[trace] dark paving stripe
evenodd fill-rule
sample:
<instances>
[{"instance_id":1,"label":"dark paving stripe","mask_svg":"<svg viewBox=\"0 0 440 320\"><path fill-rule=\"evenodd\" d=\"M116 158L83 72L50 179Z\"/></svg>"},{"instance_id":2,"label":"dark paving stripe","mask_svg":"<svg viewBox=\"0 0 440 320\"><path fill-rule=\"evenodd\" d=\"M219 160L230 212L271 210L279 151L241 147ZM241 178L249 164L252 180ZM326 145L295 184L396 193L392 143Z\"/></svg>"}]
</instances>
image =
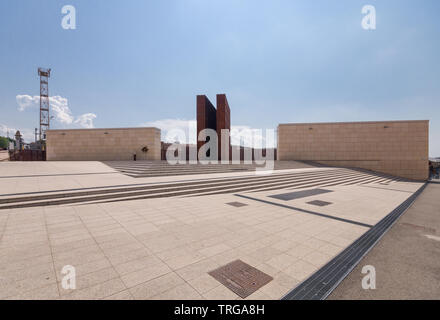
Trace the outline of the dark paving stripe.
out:
<instances>
[{"instance_id":1,"label":"dark paving stripe","mask_svg":"<svg viewBox=\"0 0 440 320\"><path fill-rule=\"evenodd\" d=\"M336 217L320 213L304 209L286 205L273 202L265 200L238 194L233 194L236 196L247 199L262 202L268 204L277 206L285 208L302 212L314 215L339 221L357 225L370 228L373 226L371 225L360 222L352 220Z\"/></svg>"},{"instance_id":2,"label":"dark paving stripe","mask_svg":"<svg viewBox=\"0 0 440 320\"><path fill-rule=\"evenodd\" d=\"M281 200L287 201L302 198L316 195L320 194L333 192L332 190L316 189L308 189L310 190L306 190L294 192L279 194L269 196L269 197Z\"/></svg>"},{"instance_id":3,"label":"dark paving stripe","mask_svg":"<svg viewBox=\"0 0 440 320\"><path fill-rule=\"evenodd\" d=\"M322 207L325 206L332 204L333 203L325 201L319 200L314 200L306 203L309 204Z\"/></svg>"},{"instance_id":4,"label":"dark paving stripe","mask_svg":"<svg viewBox=\"0 0 440 320\"><path fill-rule=\"evenodd\" d=\"M415 200L423 191L427 184L425 183L412 195L403 202L390 213L338 255L281 299L286 300L322 300L326 298L353 269L361 260L375 245L381 238L392 226L395 222L411 205Z\"/></svg>"},{"instance_id":5,"label":"dark paving stripe","mask_svg":"<svg viewBox=\"0 0 440 320\"><path fill-rule=\"evenodd\" d=\"M235 207L236 207L240 208L239 207L247 206L249 205L244 203L238 202L234 201L236 202L229 202L225 204Z\"/></svg>"}]
</instances>

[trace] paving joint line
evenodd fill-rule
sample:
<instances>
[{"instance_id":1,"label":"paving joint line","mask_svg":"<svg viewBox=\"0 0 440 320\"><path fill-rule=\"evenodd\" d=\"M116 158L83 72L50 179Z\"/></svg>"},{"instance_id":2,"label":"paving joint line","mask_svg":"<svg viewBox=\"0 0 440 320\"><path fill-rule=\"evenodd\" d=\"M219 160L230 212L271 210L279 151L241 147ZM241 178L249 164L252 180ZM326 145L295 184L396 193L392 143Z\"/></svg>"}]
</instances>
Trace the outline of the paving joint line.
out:
<instances>
[{"instance_id":1,"label":"paving joint line","mask_svg":"<svg viewBox=\"0 0 440 320\"><path fill-rule=\"evenodd\" d=\"M48 243L50 249L50 253L52 262L53 270L54 270L55 282L57 289L58 296L61 297L61 293L58 285L57 276L57 270L55 264L54 258L51 241L50 240L49 230L47 222L47 218L46 211L43 207L44 227L45 225L45 227Z\"/></svg>"}]
</instances>

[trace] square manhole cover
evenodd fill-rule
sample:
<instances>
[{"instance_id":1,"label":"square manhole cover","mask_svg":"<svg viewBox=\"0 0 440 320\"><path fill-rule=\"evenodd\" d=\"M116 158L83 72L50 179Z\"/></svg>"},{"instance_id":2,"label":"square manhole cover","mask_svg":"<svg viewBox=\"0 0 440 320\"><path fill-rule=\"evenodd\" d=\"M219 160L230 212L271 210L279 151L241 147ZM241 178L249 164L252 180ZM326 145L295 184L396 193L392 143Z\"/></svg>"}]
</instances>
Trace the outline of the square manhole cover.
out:
<instances>
[{"instance_id":1,"label":"square manhole cover","mask_svg":"<svg viewBox=\"0 0 440 320\"><path fill-rule=\"evenodd\" d=\"M210 272L209 273L211 276L242 298L245 298L259 289L271 281L274 278L247 264L240 260L236 260Z\"/></svg>"},{"instance_id":2,"label":"square manhole cover","mask_svg":"<svg viewBox=\"0 0 440 320\"><path fill-rule=\"evenodd\" d=\"M314 200L306 203L309 204L319 206L326 206L331 204L333 203L325 201L319 200Z\"/></svg>"},{"instance_id":3,"label":"square manhole cover","mask_svg":"<svg viewBox=\"0 0 440 320\"><path fill-rule=\"evenodd\" d=\"M226 204L236 207L240 207L247 206L247 204L239 202L228 202L230 203L226 203Z\"/></svg>"}]
</instances>

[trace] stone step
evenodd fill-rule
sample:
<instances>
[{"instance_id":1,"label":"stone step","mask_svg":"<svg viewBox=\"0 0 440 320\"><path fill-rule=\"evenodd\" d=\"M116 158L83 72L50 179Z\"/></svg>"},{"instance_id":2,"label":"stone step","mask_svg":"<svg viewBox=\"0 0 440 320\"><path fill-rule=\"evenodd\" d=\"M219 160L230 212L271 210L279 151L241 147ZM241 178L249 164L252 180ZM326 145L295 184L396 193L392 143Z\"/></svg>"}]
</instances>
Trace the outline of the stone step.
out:
<instances>
[{"instance_id":1,"label":"stone step","mask_svg":"<svg viewBox=\"0 0 440 320\"><path fill-rule=\"evenodd\" d=\"M371 180L372 181L378 179L382 180L382 178L378 178L374 179L370 177L371 178L363 178L363 179L359 176L349 179L350 177L349 175L345 175L343 178L337 179L333 179L331 178L327 179L323 179L313 182L317 180L309 180L305 183L288 183L283 185L282 188L286 188L295 189L307 187L314 187L322 185L323 182L331 181L331 184L325 184L326 186L335 185L344 185L350 182L352 184L356 184ZM250 190L248 189L238 188L230 191L233 192L237 192L250 191L254 192L263 191L268 191L280 189L280 186L273 186L269 187L266 185L259 188L254 188ZM199 195L210 195L224 193L226 192L207 192Z\"/></svg>"},{"instance_id":2,"label":"stone step","mask_svg":"<svg viewBox=\"0 0 440 320\"><path fill-rule=\"evenodd\" d=\"M17 201L14 203L6 203L0 206L0 209L9 209L23 207L57 205L90 201L104 200L116 198L124 198L128 196L133 197L150 198L168 196L176 196L188 194L196 194L205 192L210 190L214 190L223 192L234 187L238 183L234 182L229 182L222 185L207 186L206 183L199 184L192 187L182 186L176 187L164 186L160 188L134 192L130 190L125 190L114 193L101 195L66 196L61 199L44 199L28 201ZM350 176L361 176L364 174L348 173L340 173L342 174L330 175L323 177L318 176L300 179L296 177L290 177L282 179L274 179L273 177L269 177L269 181L250 181L246 183L241 183L241 186L248 186L245 190L252 190L259 186L277 186L281 187L291 182L309 184L315 180L322 181L333 180L341 176L345 177Z\"/></svg>"},{"instance_id":3,"label":"stone step","mask_svg":"<svg viewBox=\"0 0 440 320\"><path fill-rule=\"evenodd\" d=\"M299 178L307 178L311 176L317 176L326 175L327 171L319 171L317 172L310 172L290 173L267 176L248 176L210 180L204 180L185 182L172 182L155 185L149 185L133 187L95 189L87 191L73 192L61 192L55 193L51 192L34 196L28 196L12 197L0 199L0 204L6 203L32 201L35 200L56 199L74 196L85 196L120 192L159 189L174 187L183 187L203 184L204 185L213 184L217 185L227 183L234 183L250 181L256 182L260 180L277 179L285 179L294 177ZM339 170L332 170L332 172L339 173Z\"/></svg>"},{"instance_id":4,"label":"stone step","mask_svg":"<svg viewBox=\"0 0 440 320\"><path fill-rule=\"evenodd\" d=\"M230 188L225 190L209 192L197 192L197 190L193 190L190 192L179 194L176 193L172 196L178 196L191 197L208 195L223 194L241 192L254 192L276 190L290 186L295 185L295 189L314 187L318 187L338 185L342 184L331 179L321 179L319 182L311 183L308 181L301 183L289 183L277 184L273 184L269 188L267 183L264 186L260 185L256 187L242 187ZM90 202L93 203L101 203L114 202L134 200L142 200L146 199L157 198L167 196L166 194L162 194L155 196L144 196L121 198L104 201ZM351 179L349 180L345 179L345 181L354 181L357 179ZM368 179L362 179L358 181L364 181ZM207 190L205 189L199 189L202 190Z\"/></svg>"}]
</instances>

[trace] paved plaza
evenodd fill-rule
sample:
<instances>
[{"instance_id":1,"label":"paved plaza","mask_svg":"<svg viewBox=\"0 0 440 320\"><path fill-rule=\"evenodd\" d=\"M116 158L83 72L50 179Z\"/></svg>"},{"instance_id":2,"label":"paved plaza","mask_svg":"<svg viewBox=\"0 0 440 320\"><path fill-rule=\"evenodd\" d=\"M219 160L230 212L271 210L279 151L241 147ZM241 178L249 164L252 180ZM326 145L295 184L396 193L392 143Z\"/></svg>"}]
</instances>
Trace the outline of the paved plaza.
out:
<instances>
[{"instance_id":1,"label":"paved plaza","mask_svg":"<svg viewBox=\"0 0 440 320\"><path fill-rule=\"evenodd\" d=\"M329 299L345 299L368 300L397 299L407 300L411 299L438 300L440 296L439 259L440 253L440 209L438 202L440 191L440 183L430 182L426 188L404 215L397 221L395 225L351 273L329 297ZM373 265L376 269L377 285L375 290L363 290L359 285L362 277L361 268L366 265Z\"/></svg>"},{"instance_id":2,"label":"paved plaza","mask_svg":"<svg viewBox=\"0 0 440 320\"><path fill-rule=\"evenodd\" d=\"M9 154L7 150L0 150L0 161L4 161L9 160Z\"/></svg>"},{"instance_id":3,"label":"paved plaza","mask_svg":"<svg viewBox=\"0 0 440 320\"><path fill-rule=\"evenodd\" d=\"M269 276L272 280L249 295L245 299L280 299L364 234L419 189L424 183L354 169L316 166L293 161L278 164L271 174L257 174L250 168L235 170L216 168L210 172L201 172L195 167L185 174L169 175L163 163L145 162L5 162L0 164L0 299L243 299L239 295L215 279L210 272L238 259ZM62 270L68 264L76 269L76 289L64 289L62 285ZM146 175L150 167L163 174Z\"/></svg>"}]
</instances>

